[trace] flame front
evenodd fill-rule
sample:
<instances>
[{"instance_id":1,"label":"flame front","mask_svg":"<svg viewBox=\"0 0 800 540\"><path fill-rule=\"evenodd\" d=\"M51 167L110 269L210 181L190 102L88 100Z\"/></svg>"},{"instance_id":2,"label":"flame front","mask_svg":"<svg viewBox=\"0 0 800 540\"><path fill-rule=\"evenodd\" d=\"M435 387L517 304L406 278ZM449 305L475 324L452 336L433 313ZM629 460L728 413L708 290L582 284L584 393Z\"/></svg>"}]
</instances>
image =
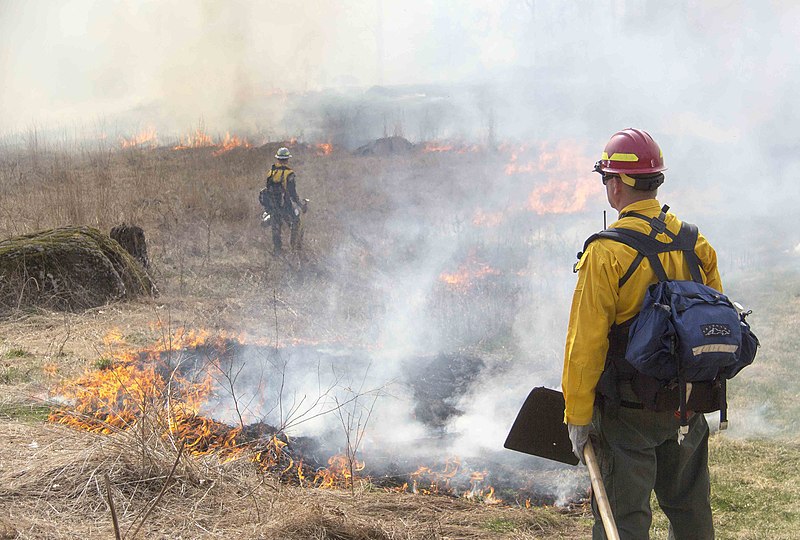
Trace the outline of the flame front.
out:
<instances>
[{"instance_id":1,"label":"flame front","mask_svg":"<svg viewBox=\"0 0 800 540\"><path fill-rule=\"evenodd\" d=\"M119 351L123 339L119 331L112 330L104 339L106 347L113 359L105 369L86 371L82 376L59 385L56 390L70 405L52 412L49 417L50 421L90 432L108 434L127 429L135 425L149 413L161 427L163 436L186 440L189 451L195 455L202 455L224 448L235 449L238 430L198 415L200 408L212 391L213 379L210 373L197 380L188 379L162 359L162 354L190 347L204 346L208 338L207 332L177 332L165 343L143 352Z\"/></svg>"},{"instance_id":2,"label":"flame front","mask_svg":"<svg viewBox=\"0 0 800 540\"><path fill-rule=\"evenodd\" d=\"M480 152L483 148L479 145L475 144L468 144L439 141L429 141L424 144L422 148L422 153L453 153L460 154Z\"/></svg>"},{"instance_id":3,"label":"flame front","mask_svg":"<svg viewBox=\"0 0 800 540\"><path fill-rule=\"evenodd\" d=\"M439 280L454 289L465 290L471 287L480 280L493 275L501 275L500 271L478 260L474 252L471 252L463 264L453 273L443 272L439 275Z\"/></svg>"},{"instance_id":4,"label":"flame front","mask_svg":"<svg viewBox=\"0 0 800 540\"><path fill-rule=\"evenodd\" d=\"M542 214L573 213L583 211L589 199L601 193L601 186L592 176L587 165L591 160L584 151L582 145L571 141L561 141L557 143L544 142L537 145L522 145L518 147L502 146L501 150L510 154L509 160L504 169L505 174L513 177L530 178L535 185L527 198L526 210ZM528 156L525 161L521 156Z\"/></svg>"},{"instance_id":5,"label":"flame front","mask_svg":"<svg viewBox=\"0 0 800 540\"><path fill-rule=\"evenodd\" d=\"M215 145L211 137L207 134L203 128L198 128L192 133L180 137L179 144L172 148L175 150L181 150L195 148L211 147Z\"/></svg>"},{"instance_id":6,"label":"flame front","mask_svg":"<svg viewBox=\"0 0 800 540\"><path fill-rule=\"evenodd\" d=\"M236 148L251 148L252 145L246 139L236 135L232 135L227 131L224 139L216 146L220 147L214 153L215 157Z\"/></svg>"},{"instance_id":7,"label":"flame front","mask_svg":"<svg viewBox=\"0 0 800 540\"><path fill-rule=\"evenodd\" d=\"M314 486L324 489L345 488L352 487L357 478L356 473L363 471L366 466L364 462L347 456L342 454L338 454L333 456L329 459L327 468L320 469L315 475L312 482Z\"/></svg>"},{"instance_id":8,"label":"flame front","mask_svg":"<svg viewBox=\"0 0 800 540\"><path fill-rule=\"evenodd\" d=\"M315 148L317 155L324 156L330 155L333 151L333 147L331 143L319 143L315 144Z\"/></svg>"},{"instance_id":9,"label":"flame front","mask_svg":"<svg viewBox=\"0 0 800 540\"><path fill-rule=\"evenodd\" d=\"M158 144L158 137L155 128L151 127L147 127L139 133L129 138L124 137L120 137L120 146L123 148L155 148Z\"/></svg>"},{"instance_id":10,"label":"flame front","mask_svg":"<svg viewBox=\"0 0 800 540\"><path fill-rule=\"evenodd\" d=\"M173 147L173 150L184 150L196 148L215 148L213 155L218 156L228 152L236 148L251 148L252 144L245 138L237 135L226 132L225 136L215 142L213 138L201 127L179 138L179 143Z\"/></svg>"},{"instance_id":11,"label":"flame front","mask_svg":"<svg viewBox=\"0 0 800 540\"><path fill-rule=\"evenodd\" d=\"M494 495L495 490L492 486L484 485L488 475L488 471L477 471L467 472L462 469L462 462L457 456L446 459L444 466L441 470L436 470L426 466L419 467L411 476L411 484L406 483L392 490L399 492L407 492L417 494L445 494L459 496L463 498L479 501L485 504L500 504L504 502ZM454 479L466 477L469 482L469 488L461 491L454 487Z\"/></svg>"},{"instance_id":12,"label":"flame front","mask_svg":"<svg viewBox=\"0 0 800 540\"><path fill-rule=\"evenodd\" d=\"M104 337L106 349L112 359L106 368L87 370L81 377L61 383L56 389L68 405L52 412L48 420L78 429L100 434L110 434L142 425L155 428L164 439L184 442L187 453L194 456L215 455L222 463L245 457L262 470L276 473L280 478L303 486L324 489L345 489L353 487L366 467L365 462L347 454L333 455L325 467L314 468L290 455L291 440L284 434L275 433L259 438L246 435L244 426L234 427L200 415L201 408L214 393L214 379L208 372L201 378L181 370L183 355L188 349L201 350L210 356L232 344L241 344L241 336L220 335L213 338L205 331L188 331L166 334L162 342L145 351L126 350L124 337L120 331L114 329ZM408 477L410 481L392 490L412 493L453 495L471 499L487 504L498 504L502 502L494 496L494 488L486 485L487 471L465 472L460 459L454 457L448 459L442 468L421 467Z\"/></svg>"},{"instance_id":13,"label":"flame front","mask_svg":"<svg viewBox=\"0 0 800 540\"><path fill-rule=\"evenodd\" d=\"M289 439L284 435L272 434L264 440L244 437L242 427L233 427L200 415L201 408L214 391L214 380L210 372L199 378L180 373L181 355L184 350L222 351L226 342L242 343L243 337L224 334L211 339L207 331L181 331L170 334L163 342L145 351L124 350L124 338L120 331L114 329L104 337L105 348L114 361L104 369L86 371L82 376L59 385L55 391L69 404L49 414L49 421L92 433L110 434L134 427L145 420L161 431L162 437L184 442L188 453L195 456L214 454L223 462L246 456L264 470L275 471L285 478L296 469L296 479L301 485L308 484L307 475L313 475L310 485L323 488L351 487L356 472L363 471L365 464L360 461L350 462L342 456L332 456L327 467L314 472L301 462L296 463L288 453Z\"/></svg>"}]
</instances>

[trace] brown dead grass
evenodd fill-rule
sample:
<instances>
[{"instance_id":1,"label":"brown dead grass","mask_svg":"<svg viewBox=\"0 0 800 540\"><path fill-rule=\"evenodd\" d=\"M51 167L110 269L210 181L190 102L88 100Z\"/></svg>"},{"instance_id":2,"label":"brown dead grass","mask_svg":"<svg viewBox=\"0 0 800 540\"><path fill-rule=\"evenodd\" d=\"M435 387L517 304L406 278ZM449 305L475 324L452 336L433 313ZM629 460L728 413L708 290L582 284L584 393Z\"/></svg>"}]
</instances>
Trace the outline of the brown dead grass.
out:
<instances>
[{"instance_id":1,"label":"brown dead grass","mask_svg":"<svg viewBox=\"0 0 800 540\"><path fill-rule=\"evenodd\" d=\"M489 508L471 502L443 497L388 493L363 485L354 493L284 486L256 472L246 458L222 465L213 458L183 458L162 501L143 525L139 538L228 538L354 540L410 539L579 538L586 534L586 523L567 519L552 509ZM110 436L94 436L60 427L4 421L0 428L0 521L23 538L110 538L113 534L102 477L108 474L122 531L133 530L144 509L158 496L176 454L167 444L149 444L144 458L135 433L125 432Z\"/></svg>"}]
</instances>

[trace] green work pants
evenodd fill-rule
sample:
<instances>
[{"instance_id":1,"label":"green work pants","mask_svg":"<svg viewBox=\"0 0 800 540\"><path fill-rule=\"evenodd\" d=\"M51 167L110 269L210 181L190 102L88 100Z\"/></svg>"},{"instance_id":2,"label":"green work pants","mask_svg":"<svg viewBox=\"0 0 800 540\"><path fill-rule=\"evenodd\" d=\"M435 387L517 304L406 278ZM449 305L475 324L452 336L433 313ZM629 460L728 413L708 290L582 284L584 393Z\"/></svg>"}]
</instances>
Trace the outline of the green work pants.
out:
<instances>
[{"instance_id":1,"label":"green work pants","mask_svg":"<svg viewBox=\"0 0 800 540\"><path fill-rule=\"evenodd\" d=\"M710 504L710 483L708 467L708 426L703 414L696 414L689 420L689 432L679 446L677 439L679 420L673 412L657 412L641 409L621 407L616 415L603 413L602 406L595 408L593 423L597 433L593 438L603 480L621 540L648 540L652 517L650 505L651 492L655 491L659 504L670 521L669 539L678 540L710 540L715 538ZM606 539L599 513L593 500L594 521L593 540Z\"/></svg>"}]
</instances>

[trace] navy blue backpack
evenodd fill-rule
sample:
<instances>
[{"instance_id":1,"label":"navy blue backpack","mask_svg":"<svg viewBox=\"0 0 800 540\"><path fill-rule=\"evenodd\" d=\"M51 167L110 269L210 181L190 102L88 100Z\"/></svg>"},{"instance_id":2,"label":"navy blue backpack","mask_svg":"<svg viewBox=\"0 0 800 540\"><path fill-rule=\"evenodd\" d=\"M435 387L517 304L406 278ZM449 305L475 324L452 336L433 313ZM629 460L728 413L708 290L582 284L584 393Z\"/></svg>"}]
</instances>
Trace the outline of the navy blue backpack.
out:
<instances>
[{"instance_id":1,"label":"navy blue backpack","mask_svg":"<svg viewBox=\"0 0 800 540\"><path fill-rule=\"evenodd\" d=\"M720 411L720 430L727 427L726 381L753 362L759 342L745 319L749 314L723 294L704 284L698 259L694 251L699 231L694 225L683 223L677 236L666 228L665 217L669 207L665 205L657 218L651 218L631 212L624 214L646 220L652 228L650 235L623 228L610 228L595 234L587 240L586 247L593 239L606 238L626 244L639 253L620 281L621 287L646 257L659 281L649 287L638 315L630 327L625 358L641 375L633 380L634 389L647 408L657 410L680 410L682 435L688 431L687 407L696 412ZM682 251L693 280L669 280L657 254L671 251ZM654 237L663 231L673 241L665 244Z\"/></svg>"}]
</instances>

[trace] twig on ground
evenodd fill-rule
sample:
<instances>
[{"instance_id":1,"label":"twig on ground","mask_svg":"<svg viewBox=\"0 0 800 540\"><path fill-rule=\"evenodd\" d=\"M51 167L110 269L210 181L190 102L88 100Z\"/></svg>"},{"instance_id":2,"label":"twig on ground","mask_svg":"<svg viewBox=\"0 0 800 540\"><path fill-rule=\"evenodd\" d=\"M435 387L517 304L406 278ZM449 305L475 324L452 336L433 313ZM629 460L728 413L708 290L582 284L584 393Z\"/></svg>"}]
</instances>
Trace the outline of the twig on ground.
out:
<instances>
[{"instance_id":1,"label":"twig on ground","mask_svg":"<svg viewBox=\"0 0 800 540\"><path fill-rule=\"evenodd\" d=\"M120 531L115 507L111 490L111 486L108 474L104 474L103 477L106 490L107 501L112 518L112 522L114 530L115 538L117 540L121 540Z\"/></svg>"}]
</instances>

